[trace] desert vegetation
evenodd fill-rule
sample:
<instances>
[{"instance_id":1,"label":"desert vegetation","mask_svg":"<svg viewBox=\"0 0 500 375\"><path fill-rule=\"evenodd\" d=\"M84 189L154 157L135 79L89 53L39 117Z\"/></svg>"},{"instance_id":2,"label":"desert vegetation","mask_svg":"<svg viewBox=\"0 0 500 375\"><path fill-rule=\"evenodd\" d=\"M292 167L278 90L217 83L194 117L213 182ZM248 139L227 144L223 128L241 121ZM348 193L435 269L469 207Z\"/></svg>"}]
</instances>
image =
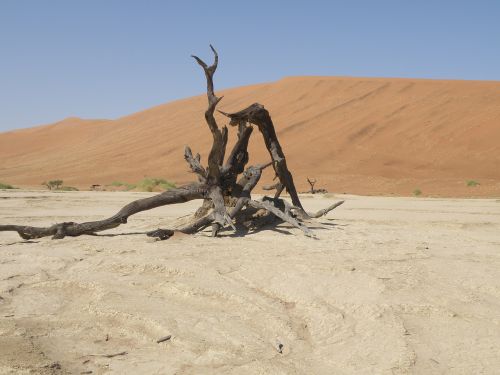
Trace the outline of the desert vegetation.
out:
<instances>
[{"instance_id":1,"label":"desert vegetation","mask_svg":"<svg viewBox=\"0 0 500 375\"><path fill-rule=\"evenodd\" d=\"M480 183L474 180L468 180L466 183L468 187L474 187L480 185Z\"/></svg>"},{"instance_id":2,"label":"desert vegetation","mask_svg":"<svg viewBox=\"0 0 500 375\"><path fill-rule=\"evenodd\" d=\"M175 183L174 183L163 178L145 177L144 179L136 183L131 183L119 181L114 181L107 186L114 188L118 188L124 191L132 191L130 190L149 192L161 191L165 191L176 187Z\"/></svg>"},{"instance_id":3,"label":"desert vegetation","mask_svg":"<svg viewBox=\"0 0 500 375\"><path fill-rule=\"evenodd\" d=\"M11 189L16 189L15 187L9 184L0 182L0 189L4 190Z\"/></svg>"},{"instance_id":4,"label":"desert vegetation","mask_svg":"<svg viewBox=\"0 0 500 375\"><path fill-rule=\"evenodd\" d=\"M109 186L117 188L121 188L126 191L128 191L132 190L136 188L136 185L120 181L114 181L110 184L106 186Z\"/></svg>"},{"instance_id":5,"label":"desert vegetation","mask_svg":"<svg viewBox=\"0 0 500 375\"><path fill-rule=\"evenodd\" d=\"M177 186L173 183L161 178L152 178L146 177L148 178L145 178L136 185L136 188L142 191L146 191L150 192L159 190L164 191L171 189L176 187Z\"/></svg>"},{"instance_id":6,"label":"desert vegetation","mask_svg":"<svg viewBox=\"0 0 500 375\"><path fill-rule=\"evenodd\" d=\"M79 189L75 187L69 186L62 186L57 190L62 191L79 191Z\"/></svg>"},{"instance_id":7,"label":"desert vegetation","mask_svg":"<svg viewBox=\"0 0 500 375\"><path fill-rule=\"evenodd\" d=\"M44 181L41 185L46 187L48 190L67 191L78 191L78 189L76 188L71 186L67 186L63 185L64 181L59 179L55 180L49 180L48 182Z\"/></svg>"},{"instance_id":8,"label":"desert vegetation","mask_svg":"<svg viewBox=\"0 0 500 375\"><path fill-rule=\"evenodd\" d=\"M46 187L49 190L57 190L61 188L63 184L63 180L49 180L48 182L46 181L42 182L42 184L41 185Z\"/></svg>"}]
</instances>

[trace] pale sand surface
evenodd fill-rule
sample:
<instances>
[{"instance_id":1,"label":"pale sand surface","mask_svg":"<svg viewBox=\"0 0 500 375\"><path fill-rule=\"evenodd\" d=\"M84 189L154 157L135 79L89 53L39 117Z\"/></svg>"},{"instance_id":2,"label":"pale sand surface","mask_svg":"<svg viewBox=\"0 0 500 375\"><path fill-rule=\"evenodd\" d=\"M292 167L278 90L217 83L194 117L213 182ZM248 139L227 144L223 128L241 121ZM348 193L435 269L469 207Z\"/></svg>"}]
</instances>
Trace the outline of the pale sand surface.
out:
<instances>
[{"instance_id":1,"label":"pale sand surface","mask_svg":"<svg viewBox=\"0 0 500 375\"><path fill-rule=\"evenodd\" d=\"M316 231L320 240L309 239L285 225L238 238L225 231L223 238L211 239L206 232L193 236L177 235L165 242L155 242L141 233L159 227L168 227L176 217L192 213L200 202L160 208L131 217L129 224L109 232L129 235L34 240L26 243L14 233L0 233L0 373L47 373L182 374L498 374L500 370L500 200L488 199L474 200L341 196L332 198L303 198L304 205L313 211L342 198L346 203L319 221ZM58 221L91 220L112 214L124 204L149 193L58 193L19 191L0 191L0 223L50 224ZM157 345L156 339L171 334L171 340ZM127 351L126 355L109 358L102 356ZM276 350L277 340L284 345L282 355Z\"/></svg>"}]
</instances>

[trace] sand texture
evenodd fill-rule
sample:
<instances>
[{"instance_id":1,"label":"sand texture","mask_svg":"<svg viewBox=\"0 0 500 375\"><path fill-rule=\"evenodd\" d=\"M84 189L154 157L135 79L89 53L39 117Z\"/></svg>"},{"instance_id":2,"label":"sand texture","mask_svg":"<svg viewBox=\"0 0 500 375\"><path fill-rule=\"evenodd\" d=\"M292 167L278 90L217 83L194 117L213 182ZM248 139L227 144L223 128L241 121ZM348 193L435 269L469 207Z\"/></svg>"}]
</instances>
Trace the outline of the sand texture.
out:
<instances>
[{"instance_id":1,"label":"sand texture","mask_svg":"<svg viewBox=\"0 0 500 375\"><path fill-rule=\"evenodd\" d=\"M500 197L500 82L373 78L311 77L291 77L275 82L225 90L218 93L225 96L218 108L227 112L237 111L257 101L263 104L270 112L299 190L308 188L306 177L317 178L317 188L325 188L332 192L368 195L410 195L419 188L425 196ZM204 120L207 97L203 95L162 105L112 121L71 118L52 125L0 134L0 182L24 186L39 186L44 180L62 179L69 185L87 188L92 184L109 184L114 181L137 182L146 176L167 178L177 183L193 181L183 160L183 149L186 144L202 154L204 163L210 147L211 137ZM251 160L258 163L270 160L260 135L256 131L251 138ZM470 187L465 183L470 180L480 182L478 186ZM204 77L200 75L200 93L205 88ZM273 176L268 170L263 182L270 182ZM219 115L220 125L228 122Z\"/></svg>"},{"instance_id":2,"label":"sand texture","mask_svg":"<svg viewBox=\"0 0 500 375\"><path fill-rule=\"evenodd\" d=\"M206 231L194 236L177 235L165 242L155 242L143 234L146 230L173 225L178 217L192 213L199 202L160 208L131 217L128 224L97 236L23 241L14 233L0 233L0 373L21 374L157 374L496 374L500 365L500 201L492 199L463 200L455 199L391 198L349 196L323 198L303 197L304 206L313 211L342 198L347 202L314 225L319 240L308 238L285 224L240 237L226 230L220 238L212 239ZM55 222L92 220L111 215L125 203L149 193L71 192L0 191L0 223L47 225ZM155 340L171 334L171 339L158 344Z\"/></svg>"}]
</instances>

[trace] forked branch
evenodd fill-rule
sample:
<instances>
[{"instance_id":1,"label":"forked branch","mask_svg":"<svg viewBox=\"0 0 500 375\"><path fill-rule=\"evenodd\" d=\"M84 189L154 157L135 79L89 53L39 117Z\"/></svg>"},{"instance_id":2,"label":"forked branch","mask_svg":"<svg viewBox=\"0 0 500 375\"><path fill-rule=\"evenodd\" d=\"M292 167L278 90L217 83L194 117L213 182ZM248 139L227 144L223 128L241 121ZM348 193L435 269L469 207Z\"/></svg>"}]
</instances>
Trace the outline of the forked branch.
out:
<instances>
[{"instance_id":1,"label":"forked branch","mask_svg":"<svg viewBox=\"0 0 500 375\"><path fill-rule=\"evenodd\" d=\"M214 90L213 77L217 68L218 62L218 55L212 44L210 47L214 54L214 63L209 67L203 60L196 56L192 55L192 56L204 70L207 83L207 89L208 107L205 113L205 118L213 137L213 142L208 159L208 178L210 183L218 184L220 179L220 168L223 162L228 136L228 132L227 127L224 126L221 131L218 126L214 116L215 109L222 97L218 98L215 94Z\"/></svg>"}]
</instances>

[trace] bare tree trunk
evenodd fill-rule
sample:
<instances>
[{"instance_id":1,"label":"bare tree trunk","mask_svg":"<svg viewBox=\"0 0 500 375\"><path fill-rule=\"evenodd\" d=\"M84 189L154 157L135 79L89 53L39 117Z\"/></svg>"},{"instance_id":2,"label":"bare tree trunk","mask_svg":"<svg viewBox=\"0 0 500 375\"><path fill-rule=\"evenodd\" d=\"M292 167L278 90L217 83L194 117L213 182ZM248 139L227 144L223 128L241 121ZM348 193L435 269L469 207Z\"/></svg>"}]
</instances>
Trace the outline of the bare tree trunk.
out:
<instances>
[{"instance_id":1,"label":"bare tree trunk","mask_svg":"<svg viewBox=\"0 0 500 375\"><path fill-rule=\"evenodd\" d=\"M315 194L314 185L316 183L316 179L310 180L312 179L307 178L307 182L309 183L311 188L310 187L310 192L311 194Z\"/></svg>"}]
</instances>

